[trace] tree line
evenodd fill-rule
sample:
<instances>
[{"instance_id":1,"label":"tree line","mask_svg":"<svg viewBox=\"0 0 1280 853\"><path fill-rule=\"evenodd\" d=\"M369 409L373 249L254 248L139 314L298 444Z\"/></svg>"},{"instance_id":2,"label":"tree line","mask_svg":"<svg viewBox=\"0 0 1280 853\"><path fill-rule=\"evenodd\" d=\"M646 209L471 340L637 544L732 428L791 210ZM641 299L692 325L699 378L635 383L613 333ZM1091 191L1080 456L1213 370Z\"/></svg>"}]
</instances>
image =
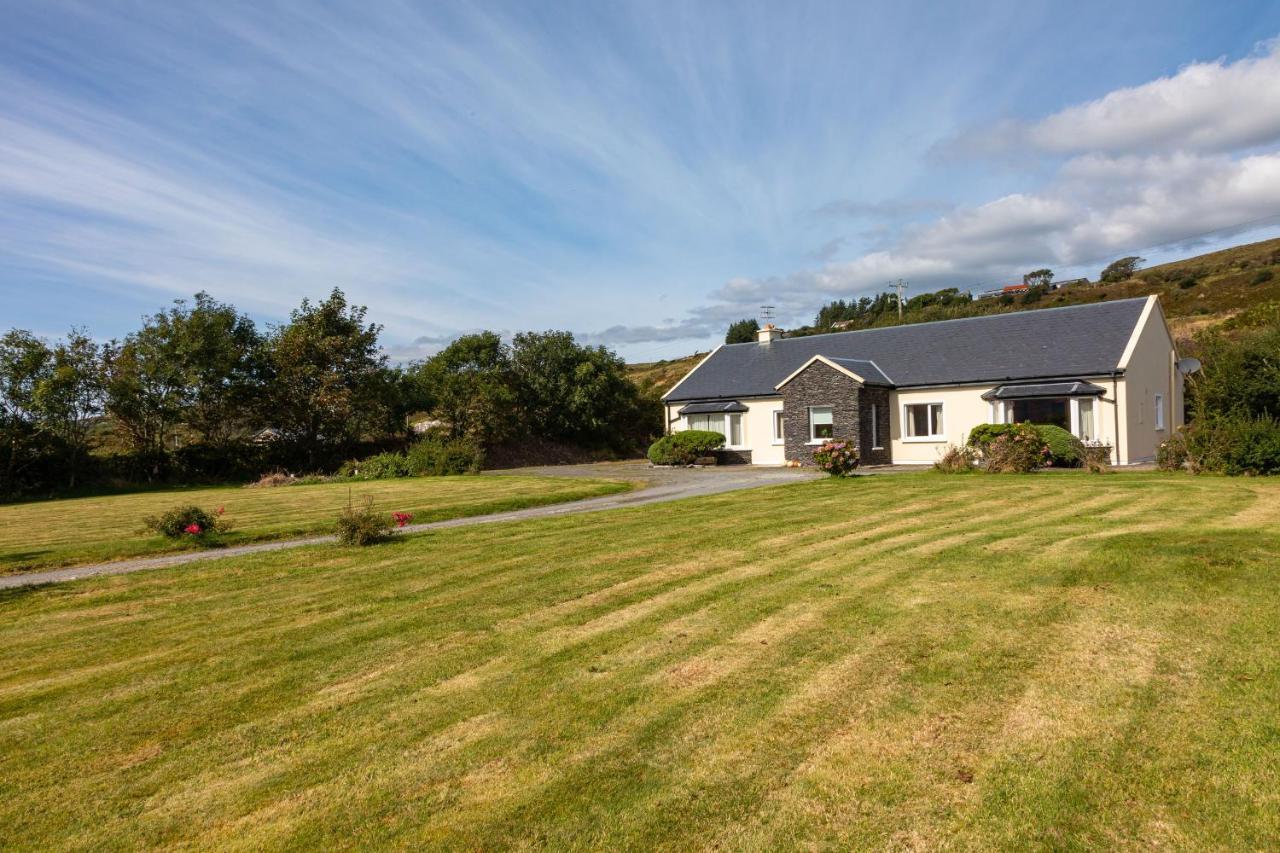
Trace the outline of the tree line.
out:
<instances>
[{"instance_id":1,"label":"tree line","mask_svg":"<svg viewBox=\"0 0 1280 853\"><path fill-rule=\"evenodd\" d=\"M460 338L434 357L406 365L392 365L378 343L382 329L337 288L323 301L303 300L286 322L262 330L247 315L203 292L143 319L139 328L120 339L98 344L85 329L73 329L64 339L48 342L25 330L12 329L0 338L0 498L107 484L171 481L214 481L250 477L274 467L321 473L360 453L406 444L414 436L409 416L420 413L440 421L439 431L486 447L533 438L620 453L633 451L661 429L659 408L626 378L624 362L606 348L580 346L569 332L521 333L509 345L489 331Z\"/></svg>"}]
</instances>

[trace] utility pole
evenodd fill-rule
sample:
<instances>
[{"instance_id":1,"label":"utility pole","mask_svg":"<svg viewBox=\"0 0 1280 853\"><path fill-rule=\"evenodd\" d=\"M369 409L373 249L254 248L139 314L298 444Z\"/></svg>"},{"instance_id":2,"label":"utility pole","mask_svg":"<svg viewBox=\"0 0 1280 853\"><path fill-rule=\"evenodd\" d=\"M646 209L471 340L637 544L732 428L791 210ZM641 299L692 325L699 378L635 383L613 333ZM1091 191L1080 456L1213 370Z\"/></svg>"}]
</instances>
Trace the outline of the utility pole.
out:
<instances>
[{"instance_id":1,"label":"utility pole","mask_svg":"<svg viewBox=\"0 0 1280 853\"><path fill-rule=\"evenodd\" d=\"M903 319L903 295L906 288L906 283L900 278L891 286L896 290L899 319L901 322Z\"/></svg>"}]
</instances>

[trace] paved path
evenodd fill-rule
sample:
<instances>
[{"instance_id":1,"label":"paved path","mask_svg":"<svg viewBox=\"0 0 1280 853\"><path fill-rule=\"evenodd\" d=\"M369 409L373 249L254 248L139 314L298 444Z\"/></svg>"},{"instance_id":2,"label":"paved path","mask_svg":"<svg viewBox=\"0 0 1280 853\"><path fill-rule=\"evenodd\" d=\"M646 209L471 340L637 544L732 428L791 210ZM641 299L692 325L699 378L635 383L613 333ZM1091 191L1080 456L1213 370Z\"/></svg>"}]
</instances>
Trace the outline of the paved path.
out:
<instances>
[{"instance_id":1,"label":"paved path","mask_svg":"<svg viewBox=\"0 0 1280 853\"><path fill-rule=\"evenodd\" d=\"M531 468L489 473L485 476L528 474L557 476L618 478L638 481L642 487L634 491L571 502L407 526L400 532L410 534L440 529L565 515L642 505L808 479L816 476L813 472L781 468L753 468L746 466L700 469L655 469L642 462L625 462ZM67 581L96 576L123 574L196 562L333 542L336 537L327 535L149 557L4 576L0 576L0 590L4 589Z\"/></svg>"}]
</instances>

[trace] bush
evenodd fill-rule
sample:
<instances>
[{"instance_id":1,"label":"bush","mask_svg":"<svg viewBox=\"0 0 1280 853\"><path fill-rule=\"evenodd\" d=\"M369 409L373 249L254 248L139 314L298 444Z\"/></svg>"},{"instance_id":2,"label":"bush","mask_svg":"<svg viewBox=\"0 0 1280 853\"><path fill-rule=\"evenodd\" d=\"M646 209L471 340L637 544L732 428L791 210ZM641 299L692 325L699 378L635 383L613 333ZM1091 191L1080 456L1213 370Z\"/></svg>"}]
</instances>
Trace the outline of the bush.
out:
<instances>
[{"instance_id":1,"label":"bush","mask_svg":"<svg viewBox=\"0 0 1280 853\"><path fill-rule=\"evenodd\" d=\"M1082 441L1067 430L1055 425L1043 424L1032 424L1050 450L1049 463L1055 467L1078 467L1085 461L1085 449Z\"/></svg>"},{"instance_id":2,"label":"bush","mask_svg":"<svg viewBox=\"0 0 1280 853\"><path fill-rule=\"evenodd\" d=\"M198 506L188 505L173 508L157 516L148 516L143 519L143 523L147 529L172 539L189 539L207 544L212 542L231 528L223 518L224 509L220 507L213 512L208 512Z\"/></svg>"},{"instance_id":3,"label":"bush","mask_svg":"<svg viewBox=\"0 0 1280 853\"><path fill-rule=\"evenodd\" d=\"M996 437L987 447L985 453L987 471L991 473L1030 473L1040 468L1049 458L1050 450L1037 429L1029 424L1014 424L1006 431Z\"/></svg>"},{"instance_id":4,"label":"bush","mask_svg":"<svg viewBox=\"0 0 1280 853\"><path fill-rule=\"evenodd\" d=\"M1013 424L979 424L972 429L967 440L967 446L983 453L989 445L999 436L1008 433L1012 428Z\"/></svg>"},{"instance_id":5,"label":"bush","mask_svg":"<svg viewBox=\"0 0 1280 853\"><path fill-rule=\"evenodd\" d=\"M1251 279L1250 284L1254 286L1264 284L1272 280L1274 274L1272 270L1268 269L1264 269L1257 272Z\"/></svg>"},{"instance_id":6,"label":"bush","mask_svg":"<svg viewBox=\"0 0 1280 853\"><path fill-rule=\"evenodd\" d=\"M1189 463L1194 471L1209 471L1235 476L1280 474L1280 421L1266 415L1254 417L1237 415L1210 419L1194 423L1186 432Z\"/></svg>"},{"instance_id":7,"label":"bush","mask_svg":"<svg viewBox=\"0 0 1280 853\"><path fill-rule=\"evenodd\" d=\"M1156 462L1158 469L1166 471L1179 471L1186 468L1189 456L1186 430L1178 430L1167 439L1158 445Z\"/></svg>"},{"instance_id":8,"label":"bush","mask_svg":"<svg viewBox=\"0 0 1280 853\"><path fill-rule=\"evenodd\" d=\"M823 443L813 454L814 463L821 470L832 476L848 476L858 467L860 459L857 450L852 441L841 439L831 439Z\"/></svg>"},{"instance_id":9,"label":"bush","mask_svg":"<svg viewBox=\"0 0 1280 853\"><path fill-rule=\"evenodd\" d=\"M1189 289L1194 287L1199 283L1198 279L1192 276L1188 276L1178 280L1178 287L1181 289Z\"/></svg>"},{"instance_id":10,"label":"bush","mask_svg":"<svg viewBox=\"0 0 1280 853\"><path fill-rule=\"evenodd\" d=\"M685 430L667 435L654 442L649 448L648 457L654 465L691 465L698 459L723 446L725 437L719 432L699 430Z\"/></svg>"},{"instance_id":11,"label":"bush","mask_svg":"<svg viewBox=\"0 0 1280 853\"><path fill-rule=\"evenodd\" d=\"M961 473L973 473L976 453L970 446L961 447L949 444L944 453L933 465L934 470L944 473L956 474Z\"/></svg>"},{"instance_id":12,"label":"bush","mask_svg":"<svg viewBox=\"0 0 1280 853\"><path fill-rule=\"evenodd\" d=\"M386 539L391 533L393 521L388 517L374 510L372 497L368 497L360 507L354 507L349 504L342 512L337 519L335 531L338 542L344 545L366 546Z\"/></svg>"},{"instance_id":13,"label":"bush","mask_svg":"<svg viewBox=\"0 0 1280 853\"><path fill-rule=\"evenodd\" d=\"M391 452L383 452L362 460L353 460L343 463L336 474L340 477L361 480L393 479L410 476L409 464L404 454Z\"/></svg>"},{"instance_id":14,"label":"bush","mask_svg":"<svg viewBox=\"0 0 1280 853\"><path fill-rule=\"evenodd\" d=\"M1068 431L1055 425L1047 424L981 424L972 428L967 442L968 446L985 455L994 441L999 437L1017 433L1021 427L1030 427L1038 433L1044 444L1048 446L1050 453L1043 461L1056 467L1079 467L1085 460L1085 449L1083 443Z\"/></svg>"},{"instance_id":15,"label":"bush","mask_svg":"<svg viewBox=\"0 0 1280 853\"><path fill-rule=\"evenodd\" d=\"M405 455L408 472L414 476L435 476L477 473L483 468L484 452L477 442L466 438L451 439L443 436L430 436L420 440L409 449Z\"/></svg>"}]
</instances>

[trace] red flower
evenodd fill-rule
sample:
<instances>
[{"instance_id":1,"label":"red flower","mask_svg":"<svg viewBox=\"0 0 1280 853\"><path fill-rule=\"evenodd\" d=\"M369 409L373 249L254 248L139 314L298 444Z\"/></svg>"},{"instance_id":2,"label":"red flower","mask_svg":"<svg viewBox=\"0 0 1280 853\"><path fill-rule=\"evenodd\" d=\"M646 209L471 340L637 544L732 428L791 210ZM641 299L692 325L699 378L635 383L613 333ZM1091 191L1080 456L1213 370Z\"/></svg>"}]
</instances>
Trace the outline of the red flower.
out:
<instances>
[{"instance_id":1,"label":"red flower","mask_svg":"<svg viewBox=\"0 0 1280 853\"><path fill-rule=\"evenodd\" d=\"M193 523L184 528L184 532L193 535L197 535L201 533L202 529L199 524Z\"/></svg>"},{"instance_id":2,"label":"red flower","mask_svg":"<svg viewBox=\"0 0 1280 853\"><path fill-rule=\"evenodd\" d=\"M392 517L398 527L403 528L413 519L412 513L406 512L393 512Z\"/></svg>"},{"instance_id":3,"label":"red flower","mask_svg":"<svg viewBox=\"0 0 1280 853\"><path fill-rule=\"evenodd\" d=\"M216 510L216 515L219 516L223 515L225 511L225 507L221 506Z\"/></svg>"}]
</instances>

